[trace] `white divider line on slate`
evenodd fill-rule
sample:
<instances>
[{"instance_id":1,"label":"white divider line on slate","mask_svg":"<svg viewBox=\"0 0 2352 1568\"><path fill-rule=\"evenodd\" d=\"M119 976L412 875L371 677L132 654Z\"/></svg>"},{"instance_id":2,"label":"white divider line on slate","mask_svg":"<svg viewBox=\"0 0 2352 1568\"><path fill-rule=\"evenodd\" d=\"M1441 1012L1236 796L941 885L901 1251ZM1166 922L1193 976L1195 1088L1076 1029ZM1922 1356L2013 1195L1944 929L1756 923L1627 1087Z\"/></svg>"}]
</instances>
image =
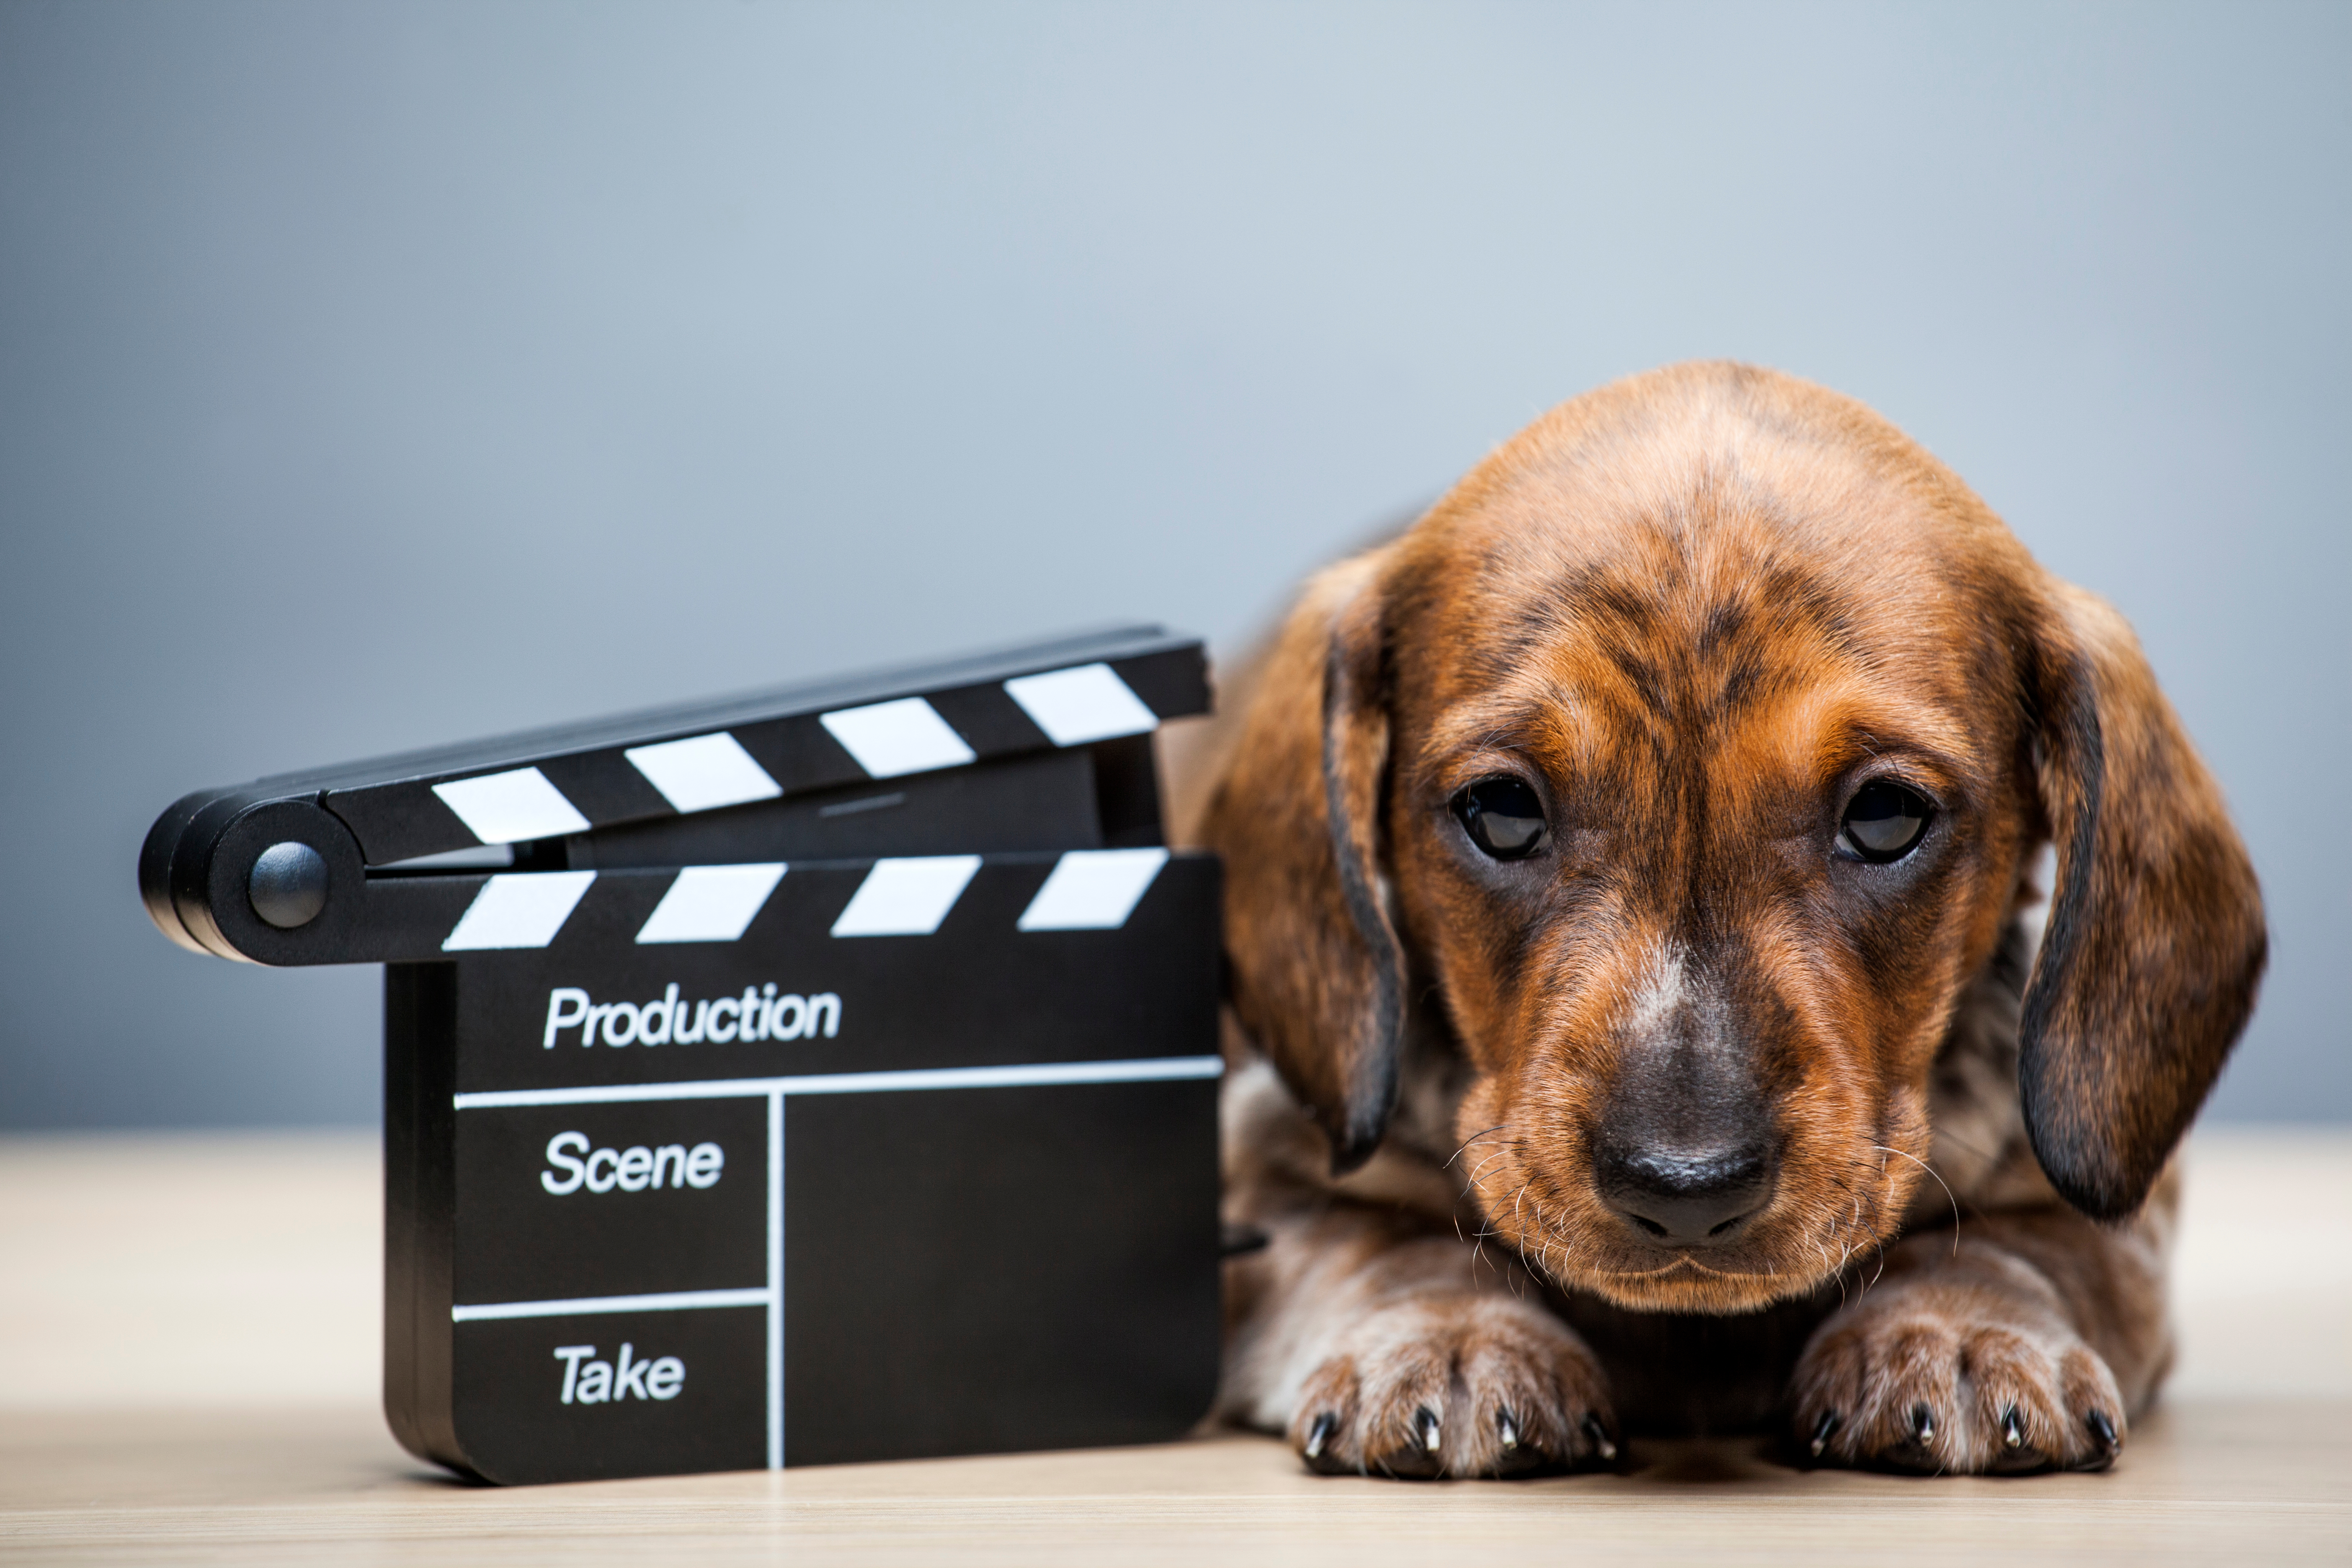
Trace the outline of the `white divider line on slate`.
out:
<instances>
[{"instance_id":1,"label":"white divider line on slate","mask_svg":"<svg viewBox=\"0 0 2352 1568\"><path fill-rule=\"evenodd\" d=\"M452 1321L457 1322L635 1311L766 1306L772 1301L768 1289L753 1288L488 1304L452 1306Z\"/></svg>"},{"instance_id":2,"label":"white divider line on slate","mask_svg":"<svg viewBox=\"0 0 2352 1568\"><path fill-rule=\"evenodd\" d=\"M784 1215L785 1129L782 1095L770 1094L767 1105L768 1148L766 1237L767 1253L766 1376L766 1454L769 1468L782 1468L784 1453Z\"/></svg>"},{"instance_id":3,"label":"white divider line on slate","mask_svg":"<svg viewBox=\"0 0 2352 1568\"><path fill-rule=\"evenodd\" d=\"M459 1093L452 1097L455 1110L738 1098L769 1095L838 1094L1217 1079L1223 1071L1223 1060L1214 1055L1119 1060L805 1075L791 1077Z\"/></svg>"}]
</instances>

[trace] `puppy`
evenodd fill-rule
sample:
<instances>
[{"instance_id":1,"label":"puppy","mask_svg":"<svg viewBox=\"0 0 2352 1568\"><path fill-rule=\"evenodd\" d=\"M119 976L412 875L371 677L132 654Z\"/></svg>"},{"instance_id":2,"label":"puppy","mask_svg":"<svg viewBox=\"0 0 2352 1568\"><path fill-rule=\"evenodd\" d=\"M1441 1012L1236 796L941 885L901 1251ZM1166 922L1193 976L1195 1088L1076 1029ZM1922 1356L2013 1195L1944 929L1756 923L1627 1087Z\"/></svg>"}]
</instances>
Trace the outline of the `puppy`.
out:
<instances>
[{"instance_id":1,"label":"puppy","mask_svg":"<svg viewBox=\"0 0 2352 1568\"><path fill-rule=\"evenodd\" d=\"M1737 364L1692 364L1633 378L1563 405L1493 454L1402 536L1316 578L1208 747L1191 838L1224 856L1229 968L1226 1219L1268 1239L1229 1263L1224 1414L1286 1436L1313 1468L1408 1477L1503 1475L1612 1458L1623 1432L1782 1428L1815 1460L1932 1471L2012 1471L2109 1463L2168 1365L2164 1266L2179 1190L2169 1157L2250 1013L2267 942L2256 879L2218 795L2117 614L2045 573L1964 483L1866 408L1804 382ZM2055 847L2047 906L2032 868Z\"/></svg>"}]
</instances>

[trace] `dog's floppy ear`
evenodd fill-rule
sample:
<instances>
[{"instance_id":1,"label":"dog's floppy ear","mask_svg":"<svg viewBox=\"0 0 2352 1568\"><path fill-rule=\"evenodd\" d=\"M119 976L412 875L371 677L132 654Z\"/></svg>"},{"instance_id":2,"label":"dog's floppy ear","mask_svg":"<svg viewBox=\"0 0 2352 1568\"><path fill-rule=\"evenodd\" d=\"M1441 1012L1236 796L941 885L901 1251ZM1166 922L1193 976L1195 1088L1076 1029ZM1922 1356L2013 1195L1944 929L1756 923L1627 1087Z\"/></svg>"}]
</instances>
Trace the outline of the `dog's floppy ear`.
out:
<instances>
[{"instance_id":1,"label":"dog's floppy ear","mask_svg":"<svg viewBox=\"0 0 2352 1568\"><path fill-rule=\"evenodd\" d=\"M2219 1073L2252 1008L2267 948L2257 879L2213 782L2193 752L2126 624L2103 601L2060 584L2037 649L2035 773L2056 855L2056 882L2046 934L2023 1002L2019 1085L2027 1128L2043 1170L2066 1201L2095 1217L2117 1218L2137 1208Z\"/></svg>"},{"instance_id":2,"label":"dog's floppy ear","mask_svg":"<svg viewBox=\"0 0 2352 1568\"><path fill-rule=\"evenodd\" d=\"M1344 563L1319 576L1286 625L1267 662L1231 763L1207 809L1203 837L1223 856L1233 1005L1241 1022L1317 1118L1330 1141L1335 1173L1361 1164L1381 1142L1396 1097L1402 986L1401 948L1379 891L1381 816L1390 744L1383 616L1375 554Z\"/></svg>"}]
</instances>

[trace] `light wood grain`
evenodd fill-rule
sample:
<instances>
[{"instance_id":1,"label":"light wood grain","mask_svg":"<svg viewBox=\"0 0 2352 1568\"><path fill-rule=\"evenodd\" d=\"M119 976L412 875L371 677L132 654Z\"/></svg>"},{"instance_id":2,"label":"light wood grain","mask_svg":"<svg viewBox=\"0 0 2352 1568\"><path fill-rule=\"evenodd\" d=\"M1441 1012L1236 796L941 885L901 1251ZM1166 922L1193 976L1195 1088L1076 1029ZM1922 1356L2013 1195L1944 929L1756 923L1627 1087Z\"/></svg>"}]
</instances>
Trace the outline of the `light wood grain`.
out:
<instances>
[{"instance_id":1,"label":"light wood grain","mask_svg":"<svg viewBox=\"0 0 2352 1568\"><path fill-rule=\"evenodd\" d=\"M373 1404L379 1389L382 1308L382 1180L379 1140L371 1133L123 1135L0 1138L0 1407L224 1407L313 1403Z\"/></svg>"},{"instance_id":2,"label":"light wood grain","mask_svg":"<svg viewBox=\"0 0 2352 1568\"><path fill-rule=\"evenodd\" d=\"M1794 1473L1737 1444L1635 1445L1626 1473L1505 1484L1413 1485L1309 1478L1277 1444L1233 1435L1174 1447L497 1490L454 1485L398 1451L373 1407L376 1292L375 1145L361 1139L23 1139L0 1141L0 1557L13 1563L1432 1563L1513 1550L1533 1563L2347 1561L2352 1543L2352 1134L2200 1135L2181 1251L2182 1378L2111 1474L1989 1481Z\"/></svg>"}]
</instances>

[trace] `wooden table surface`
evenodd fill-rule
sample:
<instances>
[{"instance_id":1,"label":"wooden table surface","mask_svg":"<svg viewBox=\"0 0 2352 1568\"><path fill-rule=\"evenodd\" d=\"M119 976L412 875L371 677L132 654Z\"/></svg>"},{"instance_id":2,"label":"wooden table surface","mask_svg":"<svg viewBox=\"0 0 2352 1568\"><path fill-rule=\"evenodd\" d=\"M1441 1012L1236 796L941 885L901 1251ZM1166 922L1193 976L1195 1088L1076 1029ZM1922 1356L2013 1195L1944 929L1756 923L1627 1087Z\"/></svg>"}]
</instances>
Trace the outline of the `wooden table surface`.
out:
<instances>
[{"instance_id":1,"label":"wooden table surface","mask_svg":"<svg viewBox=\"0 0 2352 1568\"><path fill-rule=\"evenodd\" d=\"M868 1563L1052 1562L1426 1563L1508 1546L1560 1562L2352 1561L2352 1133L2200 1134L2177 1283L2184 1352L2172 1391L2109 1474L1979 1481L1790 1472L1735 1444L1634 1445L1625 1473L1511 1483L1408 1484L1309 1478L1272 1441L1232 1435L1167 1447L497 1490L458 1485L400 1452L375 1411L378 1160L373 1140L345 1137L100 1137L0 1139L0 1560L15 1563L604 1563L612 1560Z\"/></svg>"}]
</instances>

